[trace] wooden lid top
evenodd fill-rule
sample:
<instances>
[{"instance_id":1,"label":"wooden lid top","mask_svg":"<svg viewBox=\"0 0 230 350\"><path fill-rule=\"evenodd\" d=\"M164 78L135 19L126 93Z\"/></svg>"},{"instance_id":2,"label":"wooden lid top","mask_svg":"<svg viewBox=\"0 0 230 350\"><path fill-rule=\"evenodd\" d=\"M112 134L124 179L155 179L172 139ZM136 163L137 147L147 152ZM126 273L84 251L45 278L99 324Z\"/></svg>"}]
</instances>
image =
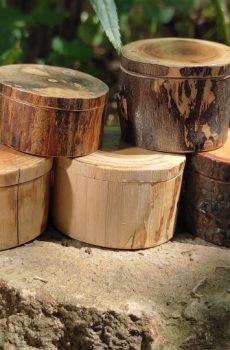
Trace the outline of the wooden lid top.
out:
<instances>
[{"instance_id":1,"label":"wooden lid top","mask_svg":"<svg viewBox=\"0 0 230 350\"><path fill-rule=\"evenodd\" d=\"M130 43L122 48L122 55L121 62L122 68L134 73L159 77L163 77L165 76L178 78L183 77L218 77L225 76L230 74L230 47L224 45L219 43L202 40L179 38L162 38L158 39L152 39L142 40Z\"/></svg>"},{"instance_id":2,"label":"wooden lid top","mask_svg":"<svg viewBox=\"0 0 230 350\"><path fill-rule=\"evenodd\" d=\"M103 150L97 151L87 156L76 158L72 160L68 158L61 158L57 160L59 166L66 168L71 166L77 173L87 177L103 180L119 182L159 182L169 180L179 175L183 171L185 159L185 156L181 155L168 154L151 151L119 143L116 135L111 137L111 133L106 130ZM109 137L112 139L113 145L108 142Z\"/></svg>"},{"instance_id":3,"label":"wooden lid top","mask_svg":"<svg viewBox=\"0 0 230 350\"><path fill-rule=\"evenodd\" d=\"M229 128L227 142L220 148L213 151L199 153L191 157L190 163L193 170L211 178L222 181L230 182L230 130Z\"/></svg>"},{"instance_id":4,"label":"wooden lid top","mask_svg":"<svg viewBox=\"0 0 230 350\"><path fill-rule=\"evenodd\" d=\"M3 145L0 145L0 187L15 185L19 183L23 183L37 178L47 173L52 167L52 159L48 158L44 158L33 156L19 152L15 151L15 150Z\"/></svg>"},{"instance_id":5,"label":"wooden lid top","mask_svg":"<svg viewBox=\"0 0 230 350\"><path fill-rule=\"evenodd\" d=\"M17 64L15 65L9 65L0 67L0 92L4 95L6 95L13 99L18 100L23 103L34 105L40 107L45 107L66 110L82 110L93 109L105 105L109 87L100 80L82 72L66 68L56 67L43 65L27 64Z\"/></svg>"}]
</instances>

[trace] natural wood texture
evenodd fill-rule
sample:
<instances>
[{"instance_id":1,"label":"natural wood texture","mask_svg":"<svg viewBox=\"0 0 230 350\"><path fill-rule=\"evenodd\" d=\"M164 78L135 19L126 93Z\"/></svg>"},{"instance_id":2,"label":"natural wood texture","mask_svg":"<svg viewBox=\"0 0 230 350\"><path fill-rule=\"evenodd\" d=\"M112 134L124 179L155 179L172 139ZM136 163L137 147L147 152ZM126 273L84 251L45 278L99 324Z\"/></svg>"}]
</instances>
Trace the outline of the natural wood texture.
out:
<instances>
[{"instance_id":1,"label":"natural wood texture","mask_svg":"<svg viewBox=\"0 0 230 350\"><path fill-rule=\"evenodd\" d=\"M192 157L190 159L189 165L192 170L202 174L211 178L223 181L230 183L230 128L228 134L228 138L224 146L216 150L207 152L203 152Z\"/></svg>"},{"instance_id":2,"label":"natural wood texture","mask_svg":"<svg viewBox=\"0 0 230 350\"><path fill-rule=\"evenodd\" d=\"M118 150L109 145L106 139L106 150L98 151L88 156L71 160L67 158L57 159L55 163L55 176L53 210L53 220L56 227L69 236L85 242L105 247L125 249L138 249L156 246L172 238L176 217L178 197L180 192L181 182L185 159L184 156L161 154L138 148L118 145ZM113 141L117 146L117 142L113 137Z\"/></svg>"},{"instance_id":3,"label":"natural wood texture","mask_svg":"<svg viewBox=\"0 0 230 350\"><path fill-rule=\"evenodd\" d=\"M228 140L222 148L215 151L201 153L193 156L188 164L188 169L185 184L185 200L186 208L185 210L188 229L197 235L213 243L230 246L230 131Z\"/></svg>"},{"instance_id":4,"label":"natural wood texture","mask_svg":"<svg viewBox=\"0 0 230 350\"><path fill-rule=\"evenodd\" d=\"M120 86L118 97L118 108L123 136L127 141L144 148L168 152L195 152L215 149L223 145L226 140L230 116L230 106L228 102L230 87L230 48L224 45L200 40L167 38L165 39L154 39L139 41L127 45L122 49Z\"/></svg>"},{"instance_id":5,"label":"natural wood texture","mask_svg":"<svg viewBox=\"0 0 230 350\"><path fill-rule=\"evenodd\" d=\"M44 156L79 156L91 153L98 149L101 142L103 120L106 106L108 91L108 87L101 81L87 74L65 68L45 66L43 65L8 65L0 68L0 106L1 110L0 119L1 142L7 145L24 152Z\"/></svg>"},{"instance_id":6,"label":"natural wood texture","mask_svg":"<svg viewBox=\"0 0 230 350\"><path fill-rule=\"evenodd\" d=\"M230 49L228 46L214 42L202 40L183 38L161 38L157 39L150 39L133 42L123 47L121 60L122 66L132 72L140 73L153 76L174 78L189 77L194 76L195 78L199 77L203 78L225 76L230 74Z\"/></svg>"},{"instance_id":7,"label":"natural wood texture","mask_svg":"<svg viewBox=\"0 0 230 350\"><path fill-rule=\"evenodd\" d=\"M34 238L44 231L46 227L48 216L49 202L50 180L50 171L44 175L32 181L27 182L19 185L18 190L18 244L22 244Z\"/></svg>"},{"instance_id":8,"label":"natural wood texture","mask_svg":"<svg viewBox=\"0 0 230 350\"><path fill-rule=\"evenodd\" d=\"M40 158L20 153L0 144L0 204L1 208L0 213L0 249L5 249L17 246L31 240L37 236L45 229L48 213L49 191L49 184L50 172L52 165L52 159Z\"/></svg>"}]
</instances>

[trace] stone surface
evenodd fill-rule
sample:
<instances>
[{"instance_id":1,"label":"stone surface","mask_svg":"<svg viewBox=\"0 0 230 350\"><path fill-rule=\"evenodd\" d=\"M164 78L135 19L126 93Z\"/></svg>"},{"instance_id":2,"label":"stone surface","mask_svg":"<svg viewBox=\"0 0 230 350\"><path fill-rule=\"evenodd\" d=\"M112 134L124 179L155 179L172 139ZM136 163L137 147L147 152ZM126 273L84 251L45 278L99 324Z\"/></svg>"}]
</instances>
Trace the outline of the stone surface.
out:
<instances>
[{"instance_id":1,"label":"stone surface","mask_svg":"<svg viewBox=\"0 0 230 350\"><path fill-rule=\"evenodd\" d=\"M177 235L173 241L153 249L138 251L120 251L96 248L69 239L50 228L39 239L15 249L0 252L0 349L6 350L27 349L41 349L45 350L62 349L85 349L157 350L198 349L227 350L230 346L230 292L230 255L228 249L206 243L200 239L194 239L188 235Z\"/></svg>"}]
</instances>

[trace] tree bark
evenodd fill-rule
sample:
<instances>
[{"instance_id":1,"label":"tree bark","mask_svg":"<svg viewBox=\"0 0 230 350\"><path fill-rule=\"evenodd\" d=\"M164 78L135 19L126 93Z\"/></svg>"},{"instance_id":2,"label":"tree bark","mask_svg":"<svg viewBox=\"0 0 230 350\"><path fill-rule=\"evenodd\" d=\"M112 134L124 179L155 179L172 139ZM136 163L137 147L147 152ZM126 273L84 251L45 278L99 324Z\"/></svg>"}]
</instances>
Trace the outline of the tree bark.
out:
<instances>
[{"instance_id":1,"label":"tree bark","mask_svg":"<svg viewBox=\"0 0 230 350\"><path fill-rule=\"evenodd\" d=\"M108 90L105 84L101 82L97 79L79 72L62 68L33 65L14 65L0 68L1 79L0 77L1 101L0 100L1 113L0 119L1 137L1 142L7 145L23 152L44 156L67 156L72 157L86 155L98 149L101 143L102 135L102 130L105 112Z\"/></svg>"},{"instance_id":2,"label":"tree bark","mask_svg":"<svg viewBox=\"0 0 230 350\"><path fill-rule=\"evenodd\" d=\"M230 182L224 182L212 179L195 172L188 172L186 178L185 195L186 215L187 227L189 231L206 240L213 243L230 247Z\"/></svg>"},{"instance_id":3,"label":"tree bark","mask_svg":"<svg viewBox=\"0 0 230 350\"><path fill-rule=\"evenodd\" d=\"M120 87L118 97L118 107L123 137L130 142L138 146L154 150L168 152L194 152L211 150L222 146L226 140L230 116L230 106L228 102L229 97L230 83L229 75L230 71L230 49L223 45L202 41L179 39L159 39L155 40L146 40L129 44L122 49L122 57Z\"/></svg>"}]
</instances>

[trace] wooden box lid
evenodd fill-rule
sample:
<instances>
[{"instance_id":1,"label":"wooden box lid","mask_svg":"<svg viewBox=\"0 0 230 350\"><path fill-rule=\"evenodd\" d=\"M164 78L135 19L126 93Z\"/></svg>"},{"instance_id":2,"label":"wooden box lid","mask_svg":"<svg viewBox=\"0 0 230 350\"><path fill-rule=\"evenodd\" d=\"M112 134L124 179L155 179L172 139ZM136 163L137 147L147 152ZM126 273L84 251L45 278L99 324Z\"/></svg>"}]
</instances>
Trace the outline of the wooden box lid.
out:
<instances>
[{"instance_id":1,"label":"wooden box lid","mask_svg":"<svg viewBox=\"0 0 230 350\"><path fill-rule=\"evenodd\" d=\"M199 153L191 157L190 162L190 166L192 170L197 172L210 178L226 182L230 182L230 128L228 131L228 137L227 141L224 146L220 148L213 151Z\"/></svg>"},{"instance_id":2,"label":"wooden box lid","mask_svg":"<svg viewBox=\"0 0 230 350\"><path fill-rule=\"evenodd\" d=\"M122 48L121 68L130 72L137 73L145 76L158 77L184 78L189 77L198 78L218 78L225 77L230 74L230 47L219 43L202 40L179 38L161 38L157 39L150 39L133 42L126 45Z\"/></svg>"},{"instance_id":3,"label":"wooden box lid","mask_svg":"<svg viewBox=\"0 0 230 350\"><path fill-rule=\"evenodd\" d=\"M108 86L101 81L87 74L71 69L44 65L28 64L14 64L0 67L0 93L16 101L37 107L50 108L69 111L86 110L102 107L105 105L108 93Z\"/></svg>"},{"instance_id":4,"label":"wooden box lid","mask_svg":"<svg viewBox=\"0 0 230 350\"><path fill-rule=\"evenodd\" d=\"M168 154L151 151L121 143L114 142L114 139L117 140L117 136L114 137L114 129L111 135L111 142L104 144L103 150L99 150L89 155L82 157L73 159L67 158L59 158L57 161L59 166L66 169L71 166L77 174L87 177L108 181L119 182L160 182L169 180L181 174L183 170L186 156L182 155ZM106 137L108 140L108 130L105 131Z\"/></svg>"},{"instance_id":5,"label":"wooden box lid","mask_svg":"<svg viewBox=\"0 0 230 350\"><path fill-rule=\"evenodd\" d=\"M15 151L15 150L3 145L0 145L0 187L15 185L36 179L37 178L42 176L52 169L52 159L48 158L44 158L33 156L19 152Z\"/></svg>"}]
</instances>

